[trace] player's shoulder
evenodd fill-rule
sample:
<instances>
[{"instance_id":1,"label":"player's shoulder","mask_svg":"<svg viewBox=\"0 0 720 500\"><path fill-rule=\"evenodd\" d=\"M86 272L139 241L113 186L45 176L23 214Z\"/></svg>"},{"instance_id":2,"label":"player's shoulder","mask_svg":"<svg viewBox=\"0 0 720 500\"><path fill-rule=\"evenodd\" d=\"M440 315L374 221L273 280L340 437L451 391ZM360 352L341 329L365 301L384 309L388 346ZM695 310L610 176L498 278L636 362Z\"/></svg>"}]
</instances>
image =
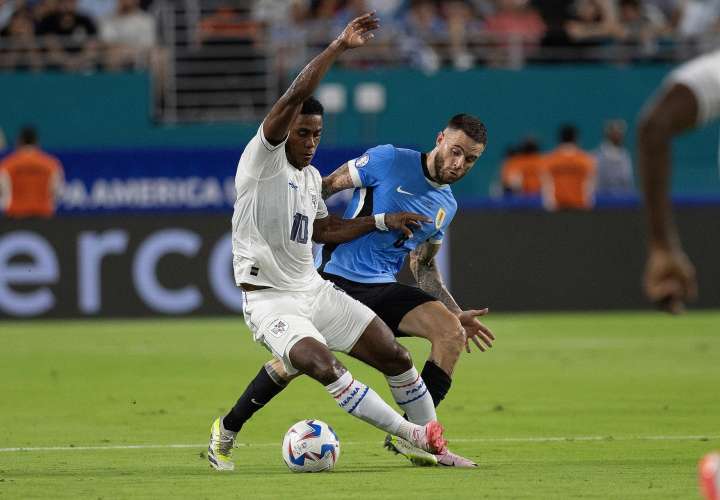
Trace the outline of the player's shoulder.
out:
<instances>
[{"instance_id":1,"label":"player's shoulder","mask_svg":"<svg viewBox=\"0 0 720 500\"><path fill-rule=\"evenodd\" d=\"M378 145L372 148L368 149L366 153L369 157L368 160L375 161L379 160L384 161L393 161L397 154L397 149L394 145L390 144L384 144L382 145Z\"/></svg>"},{"instance_id":2,"label":"player's shoulder","mask_svg":"<svg viewBox=\"0 0 720 500\"><path fill-rule=\"evenodd\" d=\"M395 147L394 146L396 158L403 163L408 163L416 165L422 153L412 149Z\"/></svg>"}]
</instances>

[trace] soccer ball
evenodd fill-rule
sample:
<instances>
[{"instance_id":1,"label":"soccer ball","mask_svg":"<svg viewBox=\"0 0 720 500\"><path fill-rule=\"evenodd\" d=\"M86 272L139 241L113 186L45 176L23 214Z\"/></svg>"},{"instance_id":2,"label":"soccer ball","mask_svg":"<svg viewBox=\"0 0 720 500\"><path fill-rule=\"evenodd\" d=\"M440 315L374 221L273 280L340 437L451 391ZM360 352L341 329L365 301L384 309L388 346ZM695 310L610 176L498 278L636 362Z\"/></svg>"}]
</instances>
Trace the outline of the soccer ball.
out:
<instances>
[{"instance_id":1,"label":"soccer ball","mask_svg":"<svg viewBox=\"0 0 720 500\"><path fill-rule=\"evenodd\" d=\"M340 454L340 447L339 440L333 429L327 424L318 420L302 420L292 426L285 435L282 446L282 456L289 469L294 472L319 472L332 470Z\"/></svg>"}]
</instances>

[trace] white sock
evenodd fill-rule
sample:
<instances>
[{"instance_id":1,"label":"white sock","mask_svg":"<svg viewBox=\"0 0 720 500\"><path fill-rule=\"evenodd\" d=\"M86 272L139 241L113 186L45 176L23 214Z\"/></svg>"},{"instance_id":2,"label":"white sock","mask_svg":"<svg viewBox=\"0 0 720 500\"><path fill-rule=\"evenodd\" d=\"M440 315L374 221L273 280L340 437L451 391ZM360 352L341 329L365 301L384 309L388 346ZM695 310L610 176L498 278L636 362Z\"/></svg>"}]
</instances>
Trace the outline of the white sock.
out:
<instances>
[{"instance_id":1,"label":"white sock","mask_svg":"<svg viewBox=\"0 0 720 500\"><path fill-rule=\"evenodd\" d=\"M424 425L429 422L437 419L435 409L432 398L423 380L414 366L411 369L399 375L386 377L393 396L396 402L405 412L409 421L419 425Z\"/></svg>"},{"instance_id":2,"label":"white sock","mask_svg":"<svg viewBox=\"0 0 720 500\"><path fill-rule=\"evenodd\" d=\"M354 379L348 370L337 381L325 387L339 406L350 414L367 422L391 434L405 438L410 439L413 431L417 426L408 422L385 402L371 389L360 381Z\"/></svg>"}]
</instances>

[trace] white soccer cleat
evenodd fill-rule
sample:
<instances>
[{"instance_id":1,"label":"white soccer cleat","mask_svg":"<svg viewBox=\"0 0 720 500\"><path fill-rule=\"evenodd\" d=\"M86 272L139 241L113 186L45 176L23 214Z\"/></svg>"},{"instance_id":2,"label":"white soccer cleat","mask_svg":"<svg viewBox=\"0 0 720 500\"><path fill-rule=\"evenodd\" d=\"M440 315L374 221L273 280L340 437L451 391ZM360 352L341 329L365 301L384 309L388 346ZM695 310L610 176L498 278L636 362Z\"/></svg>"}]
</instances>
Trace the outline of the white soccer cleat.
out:
<instances>
[{"instance_id":1,"label":"white soccer cleat","mask_svg":"<svg viewBox=\"0 0 720 500\"><path fill-rule=\"evenodd\" d=\"M438 464L436 456L417 447L408 441L402 438L394 436L388 434L385 439L384 446L390 451L404 456L412 463L417 466L434 466Z\"/></svg>"},{"instance_id":2,"label":"white soccer cleat","mask_svg":"<svg viewBox=\"0 0 720 500\"><path fill-rule=\"evenodd\" d=\"M435 456L437 460L437 464L441 466L457 467L462 468L470 468L477 467L477 464L471 460L456 454L446 449L445 453L439 454Z\"/></svg>"},{"instance_id":3,"label":"white soccer cleat","mask_svg":"<svg viewBox=\"0 0 720 500\"><path fill-rule=\"evenodd\" d=\"M212 468L219 471L230 471L234 470L234 464L231 458L231 454L235 438L235 434L225 430L222 425L221 420L221 416L212 423L211 432L208 450L208 460Z\"/></svg>"}]
</instances>

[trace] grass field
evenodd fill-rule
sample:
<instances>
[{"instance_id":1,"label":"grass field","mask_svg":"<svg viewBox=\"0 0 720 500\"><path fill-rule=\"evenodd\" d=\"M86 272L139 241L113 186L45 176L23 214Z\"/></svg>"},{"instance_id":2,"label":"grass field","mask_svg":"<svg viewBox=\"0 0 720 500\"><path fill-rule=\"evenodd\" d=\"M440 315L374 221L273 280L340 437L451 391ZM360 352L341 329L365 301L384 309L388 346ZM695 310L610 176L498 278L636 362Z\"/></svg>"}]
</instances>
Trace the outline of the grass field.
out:
<instances>
[{"instance_id":1,"label":"grass field","mask_svg":"<svg viewBox=\"0 0 720 500\"><path fill-rule=\"evenodd\" d=\"M210 471L203 454L211 421L231 404L266 358L266 351L252 342L241 319L0 323L0 498L504 498L697 499L696 464L701 455L720 446L720 313L696 312L675 319L658 313L497 315L486 320L499 337L492 352L463 354L451 393L438 411L454 450L478 460L478 470L418 469L381 449L382 433L342 413L319 384L299 379L242 430L234 473L221 474ZM320 418L332 424L341 438L342 454L335 472L315 475L290 474L281 460L280 443L286 428L301 418ZM382 377L350 359L353 373L391 400ZM426 343L407 341L420 367L428 351Z\"/></svg>"}]
</instances>

